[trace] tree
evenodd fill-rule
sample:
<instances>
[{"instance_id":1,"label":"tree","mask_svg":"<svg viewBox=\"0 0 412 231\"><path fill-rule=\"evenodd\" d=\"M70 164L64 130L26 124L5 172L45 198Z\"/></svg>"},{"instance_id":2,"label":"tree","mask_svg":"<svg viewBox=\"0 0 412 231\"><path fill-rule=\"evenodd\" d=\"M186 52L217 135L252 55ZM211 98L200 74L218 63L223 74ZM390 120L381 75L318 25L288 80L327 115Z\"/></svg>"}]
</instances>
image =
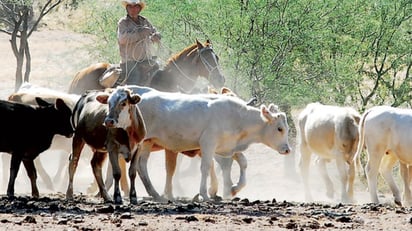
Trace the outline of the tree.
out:
<instances>
[{"instance_id":1,"label":"tree","mask_svg":"<svg viewBox=\"0 0 412 231\"><path fill-rule=\"evenodd\" d=\"M56 0L38 1L41 2L37 5L39 8L39 13L36 19L35 17L33 7L33 0L0 0L0 31L11 36L10 42L12 50L16 58L17 63L16 72L15 91L19 88L23 82L29 82L29 78L31 69L31 60L30 49L28 41L29 38L43 17L49 13L54 8L60 4L63 0ZM24 73L24 80L23 77L23 71Z\"/></svg>"}]
</instances>

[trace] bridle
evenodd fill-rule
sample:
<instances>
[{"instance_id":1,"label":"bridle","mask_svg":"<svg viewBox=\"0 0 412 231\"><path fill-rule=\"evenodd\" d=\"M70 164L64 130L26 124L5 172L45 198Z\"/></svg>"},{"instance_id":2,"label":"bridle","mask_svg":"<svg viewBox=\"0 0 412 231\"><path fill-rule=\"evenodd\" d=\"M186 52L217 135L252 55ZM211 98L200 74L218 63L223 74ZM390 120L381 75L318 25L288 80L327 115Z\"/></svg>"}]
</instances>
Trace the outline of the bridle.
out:
<instances>
[{"instance_id":1,"label":"bridle","mask_svg":"<svg viewBox=\"0 0 412 231\"><path fill-rule=\"evenodd\" d=\"M208 46L206 46L198 50L199 57L201 61L205 67L209 74L208 77L208 81L210 77L210 76L212 72L219 68L218 61L217 63L216 56L213 51L212 47ZM202 54L207 51L209 51L213 54L213 58L215 59L216 66L212 66Z\"/></svg>"},{"instance_id":2,"label":"bridle","mask_svg":"<svg viewBox=\"0 0 412 231\"><path fill-rule=\"evenodd\" d=\"M204 56L204 52L209 51L213 54L215 60L216 58L213 49L209 46L205 46L197 51L199 58L202 63L208 72L207 80L210 81L210 76L211 74L214 70L219 68L219 66L217 60L216 61L216 66L211 65ZM173 61L173 63L178 71L187 79L193 82L196 82L184 73L184 71L179 67L175 61Z\"/></svg>"}]
</instances>

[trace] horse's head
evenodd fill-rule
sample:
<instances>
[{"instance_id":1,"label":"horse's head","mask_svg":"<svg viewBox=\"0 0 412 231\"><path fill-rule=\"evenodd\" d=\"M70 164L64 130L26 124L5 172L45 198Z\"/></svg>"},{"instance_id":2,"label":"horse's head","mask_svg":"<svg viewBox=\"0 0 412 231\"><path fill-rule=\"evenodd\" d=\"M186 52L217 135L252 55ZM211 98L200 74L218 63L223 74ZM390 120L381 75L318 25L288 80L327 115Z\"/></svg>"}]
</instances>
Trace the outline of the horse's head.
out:
<instances>
[{"instance_id":1,"label":"horse's head","mask_svg":"<svg viewBox=\"0 0 412 231\"><path fill-rule=\"evenodd\" d=\"M202 68L203 76L207 76L207 77L209 81L214 87L218 88L223 87L224 83L225 83L225 79L222 73L221 72L219 64L219 58L214 52L211 42L208 39L205 44L200 43L196 38L197 50L198 56L201 63Z\"/></svg>"}]
</instances>

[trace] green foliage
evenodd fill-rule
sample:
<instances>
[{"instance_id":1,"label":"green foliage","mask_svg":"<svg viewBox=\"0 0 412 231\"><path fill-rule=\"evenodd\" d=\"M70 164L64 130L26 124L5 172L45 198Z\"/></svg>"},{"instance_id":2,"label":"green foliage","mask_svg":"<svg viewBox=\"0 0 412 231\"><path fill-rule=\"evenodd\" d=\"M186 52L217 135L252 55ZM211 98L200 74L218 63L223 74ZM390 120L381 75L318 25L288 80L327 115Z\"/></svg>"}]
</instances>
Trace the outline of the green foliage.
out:
<instances>
[{"instance_id":1,"label":"green foliage","mask_svg":"<svg viewBox=\"0 0 412 231\"><path fill-rule=\"evenodd\" d=\"M250 0L233 1L215 0L201 0L197 1L185 0L171 1L165 0L147 1L147 8L141 13L150 19L162 34L163 50L163 60L198 39L202 41L209 39L213 42L215 51L220 57L221 64L227 79L227 85L245 99L256 94L262 102L272 102L300 107L310 102L317 101L330 104L351 105L362 109L377 104L408 105L412 97L411 92L410 71L412 59L412 35L412 2L408 0L391 1L387 0L359 0L355 1L313 0L268 0L264 1ZM84 31L96 35L97 41L93 50L97 52L99 59L114 62L118 60L116 37L117 20L126 13L118 1L104 2L93 0L82 2L82 8L88 16L83 25Z\"/></svg>"}]
</instances>

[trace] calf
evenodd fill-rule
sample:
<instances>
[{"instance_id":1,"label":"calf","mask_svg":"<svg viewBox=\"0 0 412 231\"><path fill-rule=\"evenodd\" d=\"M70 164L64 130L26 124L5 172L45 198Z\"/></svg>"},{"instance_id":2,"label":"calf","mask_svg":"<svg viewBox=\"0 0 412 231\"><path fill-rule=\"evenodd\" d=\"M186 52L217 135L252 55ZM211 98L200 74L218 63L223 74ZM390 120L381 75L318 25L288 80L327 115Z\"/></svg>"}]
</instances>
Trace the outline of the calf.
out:
<instances>
[{"instance_id":1,"label":"calf","mask_svg":"<svg viewBox=\"0 0 412 231\"><path fill-rule=\"evenodd\" d=\"M379 170L383 177L390 187L397 205L402 205L402 201L399 190L392 176L392 169L398 159L400 162L400 169L404 184L404 199L408 204L412 200L410 187L412 156L409 151L412 150L412 137L409 135L412 128L412 110L408 109L403 109L386 106L375 106L364 112L360 123L359 130L360 138L356 154L354 158L358 157L362 151L365 144L367 151L368 159L366 167L366 172L370 196L373 203L379 203L377 192L377 177Z\"/></svg>"},{"instance_id":2,"label":"calf","mask_svg":"<svg viewBox=\"0 0 412 231\"><path fill-rule=\"evenodd\" d=\"M13 93L9 95L8 100L14 102L32 105L37 105L36 97L39 97L45 101L49 103L54 103L57 98L61 98L72 111L75 105L80 96L80 95L73 94L69 94L54 90L34 85L25 81L20 87L17 92ZM67 169L67 157L71 150L71 139L63 136L57 135L53 138L51 146L47 150L56 150L64 152L67 156L60 155L59 164L55 178L61 177L63 170ZM52 181L50 177L47 173L39 158L36 158L34 161L39 175L43 180L49 189L53 189L53 185ZM6 168L3 169L6 171Z\"/></svg>"},{"instance_id":3,"label":"calf","mask_svg":"<svg viewBox=\"0 0 412 231\"><path fill-rule=\"evenodd\" d=\"M91 163L95 177L99 187L100 194L106 202L111 201L103 182L101 169L103 161L105 160L108 152L113 172L113 176L115 180L114 197L115 203L122 203L122 200L119 189L119 181L121 174L118 160L120 152L123 155L126 161L132 161L132 164L136 159L134 153L136 152L139 143L143 138L145 134L145 127L139 110L137 106L133 105L127 108L134 114L130 119L128 124L123 124L122 128L109 128L103 125L105 117L108 112L107 106L101 104L95 99L102 93L99 91L91 91L84 94L78 101L74 109L73 116L73 123L75 126L75 131L72 143L72 156L69 166L69 183L66 195L68 199L73 199L73 179L81 152L85 144L89 145L93 151L93 157ZM132 203L137 203L134 187L136 172L129 170L129 175L131 184L130 197ZM136 94L133 99L137 102L141 99Z\"/></svg>"},{"instance_id":4,"label":"calf","mask_svg":"<svg viewBox=\"0 0 412 231\"><path fill-rule=\"evenodd\" d=\"M256 108L248 106L240 99L218 95L193 95L162 92L146 87L128 86L116 88L109 100L109 112L105 120L112 121L114 126L121 127L130 123L130 111L122 107L124 96L129 94L129 88L135 94L141 95L142 99L139 104L147 129L147 133L141 148L138 152L139 159L136 167L149 195L157 199L161 198L153 187L147 172L147 161L154 144L176 152L181 152L195 150L202 150L201 163L201 173L200 195L205 200L209 200L206 188L206 181L211 167L214 154L230 157L235 153L246 150L251 143L263 143L282 154L289 154L290 148L287 140L288 128L285 114L278 111L276 106L272 104L268 107L262 105L260 110ZM113 97L115 94L122 97Z\"/></svg>"},{"instance_id":5,"label":"calf","mask_svg":"<svg viewBox=\"0 0 412 231\"><path fill-rule=\"evenodd\" d=\"M24 104L0 100L0 119L3 123L0 135L0 151L12 154L10 169L9 181L7 191L8 197L14 198L14 188L15 180L22 161L31 181L32 196L38 199L39 193L36 182L37 174L33 160L42 152L46 150L50 147L53 137L57 134L69 137L73 136L73 128L70 122L71 111L61 98L56 99L55 104L50 104L40 98L36 98L39 107L35 107Z\"/></svg>"},{"instance_id":6,"label":"calf","mask_svg":"<svg viewBox=\"0 0 412 231\"><path fill-rule=\"evenodd\" d=\"M40 97L44 100L50 103L55 101L57 98L61 98L68 106L72 111L80 97L80 95L74 94L70 94L52 89L39 86L26 82L20 86L17 92L11 94L8 99L10 101L33 105L36 104L35 98ZM53 138L51 146L48 150L55 150L62 151L67 155L71 153L72 139L58 135ZM68 163L68 158L64 155L60 155L59 165L54 179L60 179L64 172L64 179L68 179L68 173L67 169ZM35 164L39 174L43 179L48 187L52 189L53 187L52 182L39 159L35 159ZM121 186L125 194L129 193L128 183L124 173L126 172L124 161L120 161L120 165L123 177L121 177ZM111 166L108 166L106 181L105 180L106 189L109 190L113 182ZM93 192L99 188L95 180L92 185L88 188L88 192Z\"/></svg>"},{"instance_id":7,"label":"calf","mask_svg":"<svg viewBox=\"0 0 412 231\"><path fill-rule=\"evenodd\" d=\"M310 103L300 114L298 120L298 142L301 154L300 166L305 192L306 201L311 201L312 199L308 182L308 169L312 152L319 157L320 171L327 188L327 196L332 198L334 193L332 182L327 174L326 167L326 161L331 160L336 160L337 170L338 168L341 184L341 198L343 202L353 202L353 186L355 174L355 166L352 159L356 151L359 138L358 131L358 126L361 115L353 109L348 107L344 107L325 105L318 103ZM346 163L350 167L347 171Z\"/></svg>"}]
</instances>

